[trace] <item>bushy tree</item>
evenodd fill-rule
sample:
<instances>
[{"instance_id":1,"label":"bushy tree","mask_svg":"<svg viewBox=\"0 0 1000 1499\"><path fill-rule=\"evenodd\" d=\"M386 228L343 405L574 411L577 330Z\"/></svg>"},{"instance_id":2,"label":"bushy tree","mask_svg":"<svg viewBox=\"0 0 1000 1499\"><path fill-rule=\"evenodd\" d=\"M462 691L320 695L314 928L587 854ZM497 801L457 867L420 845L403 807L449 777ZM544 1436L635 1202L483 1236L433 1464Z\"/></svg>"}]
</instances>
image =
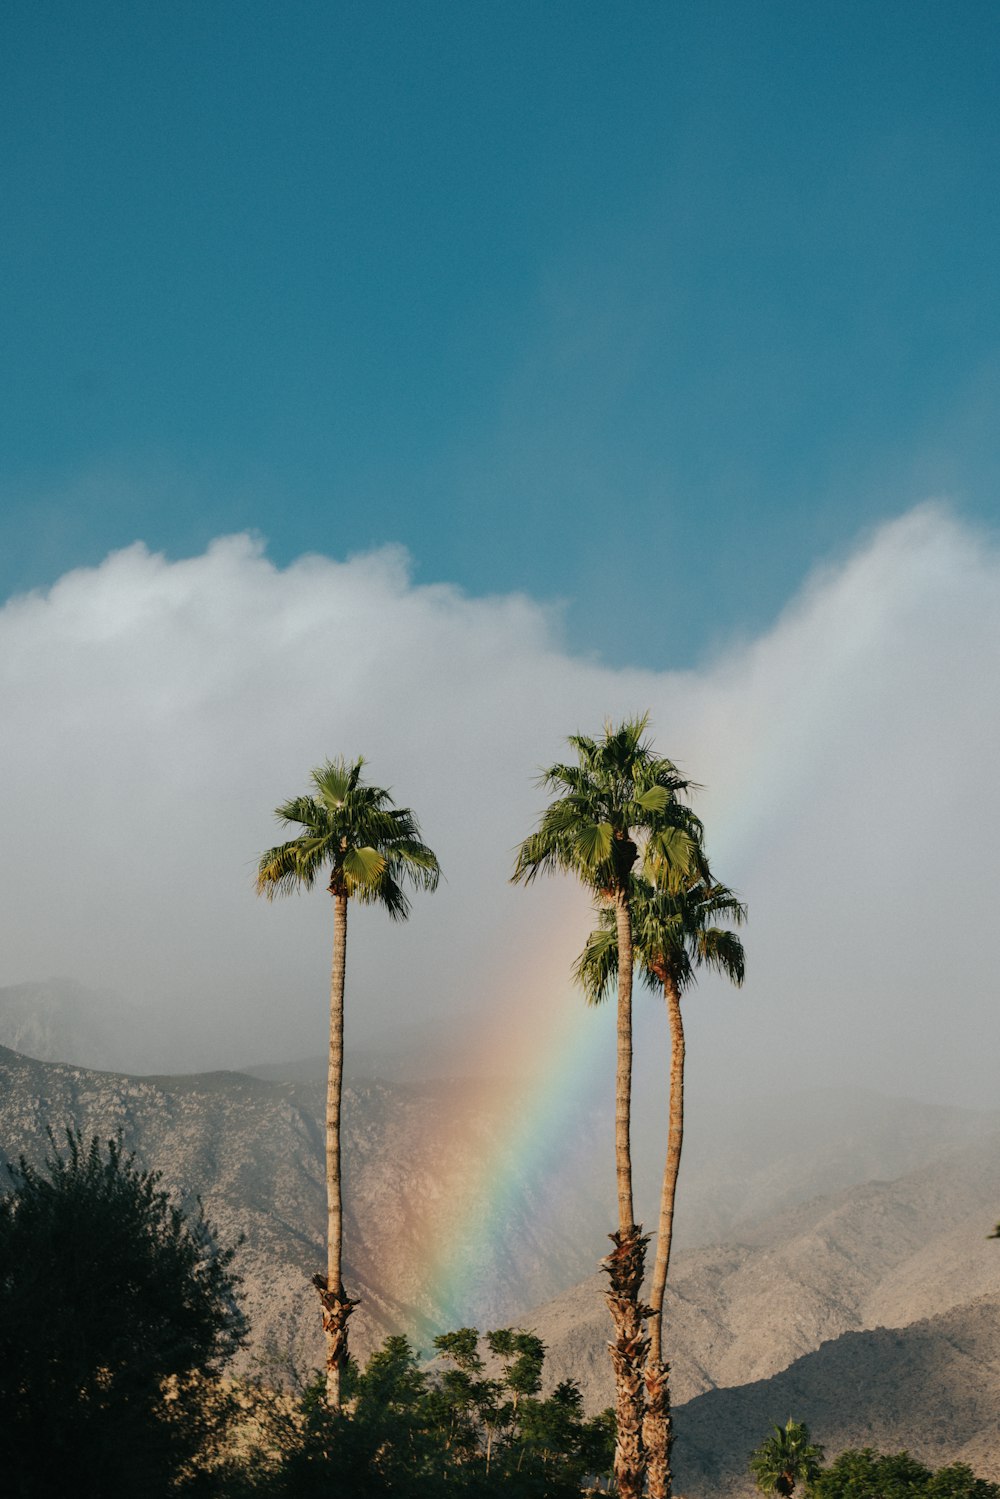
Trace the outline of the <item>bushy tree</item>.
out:
<instances>
[{"instance_id":1,"label":"bushy tree","mask_svg":"<svg viewBox=\"0 0 1000 1499\"><path fill-rule=\"evenodd\" d=\"M11 1188L0 1200L0 1435L4 1494L14 1499L47 1499L70 1491L77 1499L158 1496L194 1479L197 1460L221 1433L226 1407L218 1396L217 1376L244 1336L245 1324L237 1303L231 1250L221 1250L204 1216L186 1217L161 1188L159 1173L140 1170L118 1141L84 1143L79 1133L69 1132L62 1152L54 1144L41 1168L24 1160L9 1169Z\"/></svg>"},{"instance_id":2,"label":"bushy tree","mask_svg":"<svg viewBox=\"0 0 1000 1499\"><path fill-rule=\"evenodd\" d=\"M965 1464L955 1464L934 1472L905 1451L886 1455L866 1448L845 1451L813 1481L808 1491L812 1499L1000 1499L1000 1486L978 1478Z\"/></svg>"},{"instance_id":3,"label":"bushy tree","mask_svg":"<svg viewBox=\"0 0 1000 1499\"><path fill-rule=\"evenodd\" d=\"M332 1492L358 1499L435 1499L578 1499L586 1476L607 1475L614 1453L614 1427L608 1413L589 1421L584 1416L579 1388L571 1381L563 1382L546 1400L538 1397L545 1345L530 1333L506 1328L485 1335L486 1347L500 1365L494 1376L488 1369L477 1330L466 1327L435 1339L439 1367L426 1369L405 1337L390 1337L361 1373L348 1364L342 1413L330 1411L320 1382L309 1390L297 1413L276 1410L253 1459L230 1473L226 1494L232 1499L327 1499Z\"/></svg>"}]
</instances>

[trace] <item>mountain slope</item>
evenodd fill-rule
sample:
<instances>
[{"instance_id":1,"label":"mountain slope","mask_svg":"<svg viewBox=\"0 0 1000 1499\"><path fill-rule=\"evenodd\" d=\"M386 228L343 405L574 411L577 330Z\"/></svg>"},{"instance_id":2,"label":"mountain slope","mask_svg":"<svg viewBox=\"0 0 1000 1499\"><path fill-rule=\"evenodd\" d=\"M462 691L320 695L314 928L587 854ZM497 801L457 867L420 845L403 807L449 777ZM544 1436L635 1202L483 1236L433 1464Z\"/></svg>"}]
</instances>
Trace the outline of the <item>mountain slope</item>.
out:
<instances>
[{"instance_id":1,"label":"mountain slope","mask_svg":"<svg viewBox=\"0 0 1000 1499\"><path fill-rule=\"evenodd\" d=\"M419 1338L453 1322L476 1319L498 1326L513 1305L551 1293L591 1264L590 1240L575 1225L596 1212L586 1195L555 1185L542 1205L537 1182L514 1204L500 1243L488 1242L489 1204L477 1193L483 1157L496 1157L503 1146L510 1090L466 1089L444 1084L409 1087L354 1082L344 1091L346 1277L364 1299L351 1325L355 1349L364 1354L391 1331L406 1330ZM244 1237L239 1259L258 1354L267 1348L307 1369L321 1360L319 1318L309 1277L324 1265L325 1194L322 1084L275 1084L237 1073L139 1078L32 1060L0 1047L0 1157L40 1156L49 1125L59 1135L68 1127L104 1137L116 1134L190 1203L198 1195L225 1242ZM462 1285L468 1304L449 1306L448 1286L436 1268L443 1247L468 1240L478 1258Z\"/></svg>"},{"instance_id":2,"label":"mountain slope","mask_svg":"<svg viewBox=\"0 0 1000 1499\"><path fill-rule=\"evenodd\" d=\"M797 1206L761 1224L748 1225L739 1242L680 1252L672 1261L665 1316L664 1347L672 1365L675 1402L684 1402L713 1387L741 1385L774 1375L827 1340L881 1324L898 1326L965 1304L984 1294L1000 1294L1000 1246L985 1239L1000 1200L1000 1140L1000 1135L953 1150L943 1159L891 1182L869 1182ZM580 1378L591 1409L611 1403L612 1385L606 1350L608 1319L601 1295L603 1277L595 1276L532 1313L528 1321L548 1345L551 1378Z\"/></svg>"},{"instance_id":3,"label":"mountain slope","mask_svg":"<svg viewBox=\"0 0 1000 1499\"><path fill-rule=\"evenodd\" d=\"M964 1456L984 1473L991 1456L983 1422L999 1414L990 1361L1000 1288L1000 1245L985 1239L1000 1206L1000 1139L988 1118L888 1104L887 1157L899 1148L899 1119L921 1125L925 1163L895 1180L856 1184L744 1224L733 1241L677 1253L668 1303L667 1347L673 1363L679 1466L689 1498L725 1491L772 1417L801 1416L830 1444L867 1440L925 1451L936 1463ZM592 1408L608 1403L611 1393L601 1276L554 1296L606 1248L604 1195L605 1119L591 1116L566 1142L550 1175L526 1175L502 1222L494 1221L483 1161L501 1161L508 1144L511 1090L478 1082L411 1085L352 1082L345 1096L348 1283L364 1297L351 1330L361 1356L390 1331L408 1330L426 1349L430 1332L443 1325L497 1326L512 1320L535 1328L550 1346L549 1378L579 1378ZM324 1262L323 1083L270 1081L235 1073L140 1078L38 1062L0 1048L0 1155L41 1154L46 1125L106 1136L116 1133L191 1203L197 1193L226 1242L245 1235L240 1257L255 1340L244 1365L262 1357L307 1371L321 1360L319 1320L309 1277ZM780 1136L756 1160L758 1178L780 1196L789 1143ZM891 1389L911 1368L948 1413L943 1425L915 1394L894 1404ZM937 1452L930 1449L945 1426L955 1434ZM473 1259L461 1274L455 1246ZM518 1310L550 1296L535 1314ZM460 1295L441 1272L450 1264ZM801 1156L791 1175L801 1189ZM854 1380L850 1401L840 1385ZM877 1332L881 1322L904 1331Z\"/></svg>"},{"instance_id":4,"label":"mountain slope","mask_svg":"<svg viewBox=\"0 0 1000 1499\"><path fill-rule=\"evenodd\" d=\"M843 1334L770 1379L704 1394L675 1411L676 1440L674 1458L678 1488L688 1499L748 1499L757 1493L746 1472L747 1456L775 1423L784 1423L790 1414L806 1423L830 1460L846 1447L870 1446L883 1451L905 1450L932 1467L966 1461L980 1477L1000 1481L1000 1295L986 1296L906 1327Z\"/></svg>"}]
</instances>

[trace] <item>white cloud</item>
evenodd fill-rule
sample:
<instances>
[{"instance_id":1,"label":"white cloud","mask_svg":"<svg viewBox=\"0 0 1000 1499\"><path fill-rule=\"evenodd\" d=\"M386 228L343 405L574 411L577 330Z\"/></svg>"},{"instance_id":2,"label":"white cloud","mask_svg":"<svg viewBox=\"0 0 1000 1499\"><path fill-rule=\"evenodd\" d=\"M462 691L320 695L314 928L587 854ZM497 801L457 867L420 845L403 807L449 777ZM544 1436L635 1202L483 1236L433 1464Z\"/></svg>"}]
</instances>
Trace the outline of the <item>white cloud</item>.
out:
<instances>
[{"instance_id":1,"label":"white cloud","mask_svg":"<svg viewBox=\"0 0 1000 1499\"><path fill-rule=\"evenodd\" d=\"M415 587L404 554L391 549L341 562L310 556L281 571L244 535L216 541L203 556L172 564L137 545L0 610L0 784L3 788L0 983L65 972L175 1015L178 1058L216 1062L315 1050L322 1033L330 918L320 893L267 908L252 895L254 855L274 839L273 806L305 787L308 769L331 753L366 754L372 777L414 808L449 877L436 896L418 898L410 924L397 930L365 912L353 924L348 977L357 1030L427 1014L480 1015L505 992L529 986L539 945L567 968L587 919L583 895L563 881L526 892L507 886L512 849L542 805L531 778L575 728L598 729L603 718L650 708L657 744L707 787L699 802L719 871L750 900L750 983L741 997L711 989L692 1001L693 1065L723 1082L742 1071L757 1089L843 1080L982 1103L993 1101L1000 1026L989 937L1000 870L995 751L999 739L1000 563L994 548L939 507L922 507L869 538L849 560L814 576L772 630L695 673L615 671L565 652L553 613L527 597L469 598L450 586Z\"/></svg>"}]
</instances>

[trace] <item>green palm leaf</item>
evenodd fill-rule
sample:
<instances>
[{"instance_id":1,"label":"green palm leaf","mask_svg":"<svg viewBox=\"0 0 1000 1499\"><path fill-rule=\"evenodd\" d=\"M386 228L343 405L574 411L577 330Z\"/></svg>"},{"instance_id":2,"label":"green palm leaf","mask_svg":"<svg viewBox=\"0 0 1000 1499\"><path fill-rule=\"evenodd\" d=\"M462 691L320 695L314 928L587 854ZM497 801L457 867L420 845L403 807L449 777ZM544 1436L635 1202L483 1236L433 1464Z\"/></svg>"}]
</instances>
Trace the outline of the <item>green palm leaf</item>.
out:
<instances>
[{"instance_id":1,"label":"green palm leaf","mask_svg":"<svg viewBox=\"0 0 1000 1499\"><path fill-rule=\"evenodd\" d=\"M350 886L349 894L356 889L375 886L386 867L386 858L373 847L350 847L345 850L341 862L341 866Z\"/></svg>"},{"instance_id":2,"label":"green palm leaf","mask_svg":"<svg viewBox=\"0 0 1000 1499\"><path fill-rule=\"evenodd\" d=\"M576 852L585 867L593 869L609 858L613 846L614 831L610 822L601 822L593 825L584 825L577 831L575 840Z\"/></svg>"}]
</instances>

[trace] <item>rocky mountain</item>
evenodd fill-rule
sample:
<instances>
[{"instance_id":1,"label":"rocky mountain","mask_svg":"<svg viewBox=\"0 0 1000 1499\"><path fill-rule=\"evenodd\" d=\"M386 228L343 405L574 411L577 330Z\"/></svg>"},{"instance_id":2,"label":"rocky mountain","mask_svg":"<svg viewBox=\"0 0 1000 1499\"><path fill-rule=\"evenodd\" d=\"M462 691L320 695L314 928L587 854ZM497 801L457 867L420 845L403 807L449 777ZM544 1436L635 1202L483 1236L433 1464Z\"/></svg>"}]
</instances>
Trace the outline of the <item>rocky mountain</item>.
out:
<instances>
[{"instance_id":1,"label":"rocky mountain","mask_svg":"<svg viewBox=\"0 0 1000 1499\"><path fill-rule=\"evenodd\" d=\"M870 1444L892 1450L906 1447L933 1465L965 1459L984 1475L1000 1477L1000 1247L987 1239L1000 1199L1000 1132L973 1144L952 1147L941 1159L890 1182L871 1181L799 1205L762 1223L748 1224L729 1243L680 1252L672 1262L663 1343L672 1365L678 1485L688 1497L753 1493L745 1474L746 1456L774 1422L802 1418L832 1456L845 1446ZM571 1374L582 1382L591 1409L611 1403L612 1385L606 1351L608 1322L598 1275L539 1309L527 1320L549 1346L548 1374L554 1380Z\"/></svg>"},{"instance_id":2,"label":"rocky mountain","mask_svg":"<svg viewBox=\"0 0 1000 1499\"><path fill-rule=\"evenodd\" d=\"M409 1087L372 1082L347 1085L344 1102L346 1278L363 1300L351 1326L355 1348L364 1354L389 1332L404 1329L426 1344L432 1331L474 1318L497 1326L520 1304L552 1294L593 1262L592 1239L575 1231L576 1218L604 1217L585 1192L554 1183L527 1181L520 1201L513 1204L497 1243L490 1242L490 1202L481 1189L481 1161L502 1156L510 1091L443 1083ZM253 1352L309 1369L321 1360L316 1301L308 1278L325 1263L324 1090L319 1083L279 1083L227 1072L179 1077L134 1077L33 1060L0 1047L0 1157L40 1157L47 1127L107 1137L118 1133L143 1164L154 1166L189 1205L199 1196L224 1243L244 1238L239 1258L255 1340ZM450 1305L448 1267L462 1258L467 1245L476 1261L462 1278L463 1306ZM584 1135L568 1154L588 1152Z\"/></svg>"},{"instance_id":3,"label":"rocky mountain","mask_svg":"<svg viewBox=\"0 0 1000 1499\"><path fill-rule=\"evenodd\" d=\"M891 1182L867 1182L797 1206L762 1222L748 1224L728 1243L679 1252L672 1260L663 1341L672 1362L675 1400L681 1403L715 1387L740 1385L774 1375L831 1338L880 1325L899 1326L958 1307L984 1294L1000 1294L1000 1246L986 1238L1000 1203L1000 1132L978 1143L954 1148L942 1159ZM602 1279L598 1274L532 1313L531 1323L548 1344L551 1376L580 1378L592 1408L611 1403L612 1384L606 1356L607 1316L601 1299Z\"/></svg>"},{"instance_id":4,"label":"rocky mountain","mask_svg":"<svg viewBox=\"0 0 1000 1499\"><path fill-rule=\"evenodd\" d=\"M1000 1212L1000 1123L996 1116L857 1095L805 1095L778 1110L705 1121L685 1162L681 1211L701 1222L705 1243L676 1252L667 1309L677 1417L676 1463L687 1498L741 1493L746 1455L773 1419L804 1418L830 1450L863 1440L910 1449L936 1463L963 1456L985 1474L997 1453L1000 1245L985 1238ZM603 1112L580 1118L546 1168L509 1158L510 1116L519 1106L509 1084L456 1080L409 1083L353 1079L344 1097L347 1277L364 1299L352 1325L355 1350L363 1354L391 1331L407 1330L426 1350L433 1330L473 1322L483 1327L514 1321L536 1329L549 1346L548 1376L578 1378L593 1409L612 1398L600 1275L581 1280L603 1252L611 1216L610 1125ZM41 1155L47 1127L122 1137L193 1208L198 1195L225 1242L245 1236L239 1259L255 1340L244 1361L266 1360L273 1371L314 1368L322 1355L311 1275L324 1262L323 1085L314 1068L264 1078L235 1073L138 1077L37 1060L0 1048L0 1156ZM490 1175L520 1184L497 1213ZM873 1168L901 1166L889 1179L865 1179Z\"/></svg>"},{"instance_id":5,"label":"rocky mountain","mask_svg":"<svg viewBox=\"0 0 1000 1499\"><path fill-rule=\"evenodd\" d=\"M860 1090L806 1090L769 1097L712 1098L701 1087L689 1093L682 1208L677 1225L677 1245L690 1247L730 1239L746 1222L766 1219L786 1207L858 1182L899 1177L956 1145L1000 1127L1000 1114L888 1098ZM63 978L0 988L0 1044L37 1059L100 1070L144 1074L177 1071L181 1045L167 1016ZM437 1119L463 1136L465 1101L514 1115L531 1085L507 1079L465 1077L460 1063L466 1048L460 1023L422 1018L349 1045L346 1061L349 1080L362 1090L370 1085L416 1089L448 1099ZM543 1182L524 1180L525 1191L539 1189L546 1200L554 1185L578 1206L567 1225L572 1235L600 1245L614 1218L611 1087L596 1100L589 1093L567 1125L557 1176ZM657 1048L641 1049L636 1058L636 1104L632 1127L639 1221L655 1223L666 1128L664 1059ZM297 1085L304 1105L318 1117L314 1094L323 1087L326 1059L321 1055L290 1062L239 1068L267 1082ZM592 1250L572 1269L565 1265L556 1290L591 1270L595 1256ZM489 1138L494 1168L505 1165L501 1118ZM233 1062L245 1063L240 1036L232 1036ZM524 1178L524 1164L509 1156L505 1164Z\"/></svg>"},{"instance_id":6,"label":"rocky mountain","mask_svg":"<svg viewBox=\"0 0 1000 1499\"><path fill-rule=\"evenodd\" d=\"M869 1446L888 1453L905 1449L932 1468L964 1461L978 1476L1000 1482L1000 1296L994 1293L905 1326L842 1334L772 1378L737 1387L712 1390L676 1411L675 1467L679 1492L692 1499L756 1499L756 1491L746 1472L747 1457L774 1423L784 1423L790 1413L805 1420L830 1459L845 1448Z\"/></svg>"}]
</instances>

